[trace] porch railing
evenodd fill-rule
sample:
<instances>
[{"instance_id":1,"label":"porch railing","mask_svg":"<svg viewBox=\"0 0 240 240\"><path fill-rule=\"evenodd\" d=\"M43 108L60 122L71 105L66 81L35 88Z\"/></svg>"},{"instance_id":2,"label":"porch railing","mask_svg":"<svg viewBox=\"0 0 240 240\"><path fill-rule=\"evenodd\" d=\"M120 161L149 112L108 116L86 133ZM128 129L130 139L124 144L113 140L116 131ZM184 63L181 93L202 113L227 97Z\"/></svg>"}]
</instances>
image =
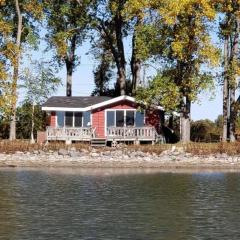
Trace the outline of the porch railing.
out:
<instances>
[{"instance_id":1,"label":"porch railing","mask_svg":"<svg viewBox=\"0 0 240 240\"><path fill-rule=\"evenodd\" d=\"M153 141L155 140L157 135L156 130L154 127L108 127L107 130L107 138L109 139L122 140L146 140Z\"/></svg>"},{"instance_id":2,"label":"porch railing","mask_svg":"<svg viewBox=\"0 0 240 240\"><path fill-rule=\"evenodd\" d=\"M71 128L56 128L48 127L46 133L47 131L47 140L89 140L93 137L94 137L95 132L93 128L89 127Z\"/></svg>"}]
</instances>

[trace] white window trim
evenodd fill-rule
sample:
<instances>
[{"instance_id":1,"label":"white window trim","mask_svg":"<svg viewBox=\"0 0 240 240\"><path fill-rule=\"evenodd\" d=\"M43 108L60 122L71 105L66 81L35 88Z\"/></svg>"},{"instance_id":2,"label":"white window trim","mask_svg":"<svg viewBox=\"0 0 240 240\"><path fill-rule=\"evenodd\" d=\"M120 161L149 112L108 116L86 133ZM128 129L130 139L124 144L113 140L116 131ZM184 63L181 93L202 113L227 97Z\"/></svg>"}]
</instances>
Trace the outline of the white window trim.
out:
<instances>
[{"instance_id":1,"label":"white window trim","mask_svg":"<svg viewBox=\"0 0 240 240\"><path fill-rule=\"evenodd\" d=\"M79 113L77 112L73 112L73 126L71 127L67 126L67 128L76 128L75 127L75 113ZM66 128L66 112L64 112L64 126L62 128L65 128ZM58 126L58 116L56 111L56 126L57 128L61 128L61 127ZM83 112L79 112L82 113L82 126L80 127L76 127L77 128L79 128L83 127ZM60 111L58 112L62 112L64 111Z\"/></svg>"},{"instance_id":2,"label":"white window trim","mask_svg":"<svg viewBox=\"0 0 240 240\"><path fill-rule=\"evenodd\" d=\"M136 112L139 110L135 109L106 109L105 112L105 125L104 123L105 128L104 133L105 131L105 137L107 134L107 112L109 112L114 111L115 113L115 126L113 127L116 127L116 111L124 111L124 126L122 127L127 127L126 124L126 112L129 111L134 111L134 126L131 127L135 127L136 125ZM144 125L145 123L145 110L144 112Z\"/></svg>"}]
</instances>

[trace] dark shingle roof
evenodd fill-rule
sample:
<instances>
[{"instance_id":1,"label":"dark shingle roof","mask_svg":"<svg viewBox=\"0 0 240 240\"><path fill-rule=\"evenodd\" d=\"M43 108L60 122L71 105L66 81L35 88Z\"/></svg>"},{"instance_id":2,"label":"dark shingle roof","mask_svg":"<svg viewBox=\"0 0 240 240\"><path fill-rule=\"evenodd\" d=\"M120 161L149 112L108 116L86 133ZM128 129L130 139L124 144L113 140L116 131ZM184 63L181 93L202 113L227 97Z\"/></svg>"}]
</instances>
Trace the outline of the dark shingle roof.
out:
<instances>
[{"instance_id":1,"label":"dark shingle roof","mask_svg":"<svg viewBox=\"0 0 240 240\"><path fill-rule=\"evenodd\" d=\"M50 98L41 106L44 107L60 107L79 108L83 108L91 106L108 100L112 99L111 97L99 96L84 96L78 97L74 96L70 97L62 96L55 96Z\"/></svg>"}]
</instances>

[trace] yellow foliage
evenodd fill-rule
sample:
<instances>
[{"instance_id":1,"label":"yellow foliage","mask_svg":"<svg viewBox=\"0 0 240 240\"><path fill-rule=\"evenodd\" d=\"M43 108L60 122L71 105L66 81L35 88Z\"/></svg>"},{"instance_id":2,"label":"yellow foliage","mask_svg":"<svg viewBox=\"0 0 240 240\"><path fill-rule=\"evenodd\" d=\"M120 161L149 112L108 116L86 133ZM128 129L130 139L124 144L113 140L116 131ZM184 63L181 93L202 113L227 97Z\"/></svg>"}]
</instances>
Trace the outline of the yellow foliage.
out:
<instances>
[{"instance_id":1,"label":"yellow foliage","mask_svg":"<svg viewBox=\"0 0 240 240\"><path fill-rule=\"evenodd\" d=\"M34 0L30 0L28 1L22 6L25 11L31 14L37 19L41 19L43 16L43 5L38 2L40 1Z\"/></svg>"}]
</instances>

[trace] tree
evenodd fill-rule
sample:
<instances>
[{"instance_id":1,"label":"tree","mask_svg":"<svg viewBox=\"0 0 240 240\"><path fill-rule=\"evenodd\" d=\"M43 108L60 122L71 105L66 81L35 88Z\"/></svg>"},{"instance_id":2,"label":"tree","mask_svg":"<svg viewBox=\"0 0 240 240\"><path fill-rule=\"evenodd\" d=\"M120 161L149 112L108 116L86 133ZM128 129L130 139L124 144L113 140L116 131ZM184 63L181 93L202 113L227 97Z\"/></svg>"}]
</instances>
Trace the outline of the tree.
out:
<instances>
[{"instance_id":1,"label":"tree","mask_svg":"<svg viewBox=\"0 0 240 240\"><path fill-rule=\"evenodd\" d=\"M191 140L197 142L215 142L220 140L220 136L216 123L213 122L207 119L203 120L200 120L191 122Z\"/></svg>"},{"instance_id":2,"label":"tree","mask_svg":"<svg viewBox=\"0 0 240 240\"><path fill-rule=\"evenodd\" d=\"M167 77L173 81L178 89L180 96L179 106L181 131L181 141L185 143L190 141L190 125L191 103L196 100L199 92L213 85L213 75L209 68L218 64L219 56L219 50L212 44L209 32L210 24L215 19L216 13L214 4L209 0L201 1L194 0L192 1L175 1L165 0L163 1L153 1L149 2L148 7L154 11L153 18L155 22L149 22L147 28L151 35L155 37L153 41L150 40L145 46L153 49L143 48L143 50L161 61L162 67L162 75Z\"/></svg>"},{"instance_id":3,"label":"tree","mask_svg":"<svg viewBox=\"0 0 240 240\"><path fill-rule=\"evenodd\" d=\"M2 104L7 97L9 105L4 109L7 110L11 120L10 125L10 130L9 139L13 141L16 137L16 115L17 93L17 89L19 74L20 60L23 49L23 43L29 43L29 36L33 35L35 28L34 21L42 17L42 6L40 1L36 0L31 1L29 0L14 0L10 1L1 1L0 27L3 31L0 36L1 51L2 55L1 58L0 71L1 76L3 76L3 80L1 86L2 92L1 96L1 100ZM6 79L10 78L11 80L6 83Z\"/></svg>"},{"instance_id":4,"label":"tree","mask_svg":"<svg viewBox=\"0 0 240 240\"><path fill-rule=\"evenodd\" d=\"M17 107L16 117L17 119L16 130L16 134L18 139L31 139L30 143L34 143L33 139L37 137L37 131L42 130L42 132L45 128L46 124L46 113L41 110L41 106L38 104L34 105L34 112L32 111L33 109L33 104L25 101L23 104Z\"/></svg>"},{"instance_id":5,"label":"tree","mask_svg":"<svg viewBox=\"0 0 240 240\"><path fill-rule=\"evenodd\" d=\"M102 38L107 44L107 50L111 51L115 63L117 68L117 78L116 89L119 95L126 95L126 65L125 52L123 40L127 35L127 31L128 23L123 16L123 11L127 0L98 0L93 19L92 26L97 30L100 42Z\"/></svg>"},{"instance_id":6,"label":"tree","mask_svg":"<svg viewBox=\"0 0 240 240\"><path fill-rule=\"evenodd\" d=\"M94 1L86 0L79 1L73 0L45 0L45 11L48 31L46 35L46 38L50 48L55 50L55 57L58 61L59 65L65 64L67 73L66 80L66 96L72 96L72 77L73 73L76 68L80 63L79 58L76 53L77 48L81 45L84 40L85 39L89 23L89 10L91 5L94 4Z\"/></svg>"},{"instance_id":7,"label":"tree","mask_svg":"<svg viewBox=\"0 0 240 240\"><path fill-rule=\"evenodd\" d=\"M223 76L224 80L223 85L223 129L222 140L225 142L229 138L231 142L235 142L235 125L237 113L235 94L236 89L237 85L237 79L240 74L239 49L239 45L240 17L239 18L240 10L240 2L237 0L229 0L225 1L220 1L220 10L225 16L223 20L220 25L220 35L224 41L224 72Z\"/></svg>"},{"instance_id":8,"label":"tree","mask_svg":"<svg viewBox=\"0 0 240 240\"><path fill-rule=\"evenodd\" d=\"M43 103L51 94L57 90L57 88L61 82L61 80L55 76L55 72L53 68L48 62L40 61L33 61L31 65L31 68L26 68L24 69L22 77L23 81L22 87L26 90L26 97L24 103L25 101L26 106L30 104L32 106L31 117L31 143L34 143L34 136L35 120L34 115L35 117L35 105L39 105Z\"/></svg>"}]
</instances>

